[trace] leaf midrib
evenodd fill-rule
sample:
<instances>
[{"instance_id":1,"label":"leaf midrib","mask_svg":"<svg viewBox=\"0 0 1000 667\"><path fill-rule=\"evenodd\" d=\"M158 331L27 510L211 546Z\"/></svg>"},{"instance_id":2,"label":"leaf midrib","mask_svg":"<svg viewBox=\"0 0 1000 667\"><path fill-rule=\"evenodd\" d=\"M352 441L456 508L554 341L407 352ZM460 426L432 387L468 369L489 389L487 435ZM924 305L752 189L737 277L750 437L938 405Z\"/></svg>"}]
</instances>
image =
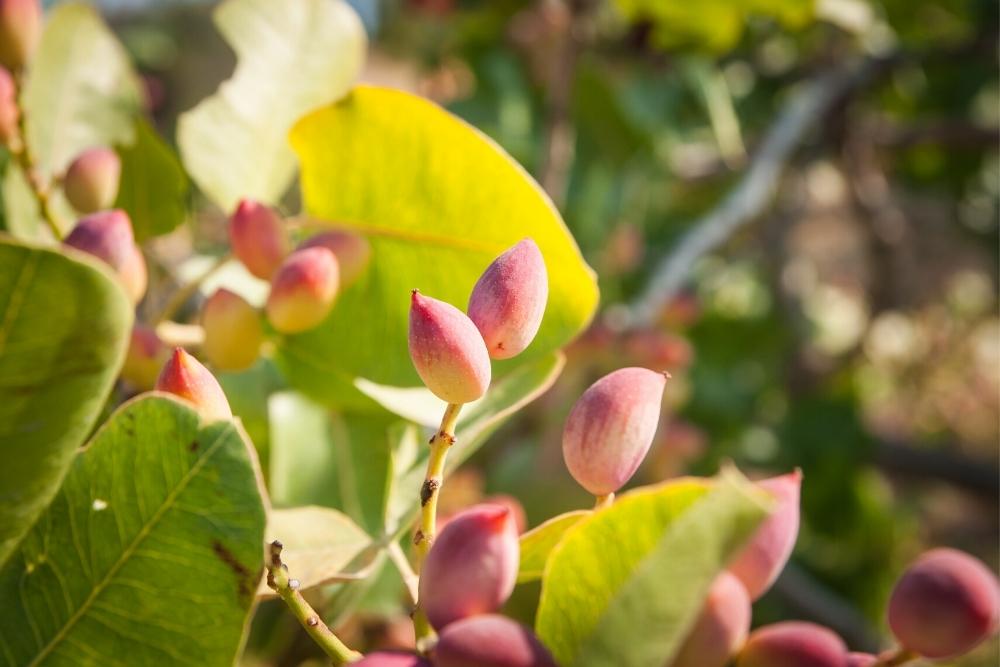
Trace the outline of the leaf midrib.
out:
<instances>
[{"instance_id":1,"label":"leaf midrib","mask_svg":"<svg viewBox=\"0 0 1000 667\"><path fill-rule=\"evenodd\" d=\"M106 588L117 573L125 564L167 511L171 508L178 497L234 429L230 424L219 435L204 451L204 455L196 461L177 485L167 496L161 505L124 551L121 556L109 570L102 580L95 585L90 594L77 611L68 620L60 630L26 667L34 667L40 664L68 634L97 598Z\"/></svg>"}]
</instances>

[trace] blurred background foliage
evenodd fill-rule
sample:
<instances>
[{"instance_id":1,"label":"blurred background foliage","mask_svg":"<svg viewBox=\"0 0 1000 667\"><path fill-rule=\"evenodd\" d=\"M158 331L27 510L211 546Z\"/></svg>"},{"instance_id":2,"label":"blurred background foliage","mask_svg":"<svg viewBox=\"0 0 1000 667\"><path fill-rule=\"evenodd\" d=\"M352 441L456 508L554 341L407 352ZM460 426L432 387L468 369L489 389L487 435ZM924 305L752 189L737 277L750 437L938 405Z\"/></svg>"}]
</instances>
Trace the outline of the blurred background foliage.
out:
<instances>
[{"instance_id":1,"label":"blurred background foliage","mask_svg":"<svg viewBox=\"0 0 1000 667\"><path fill-rule=\"evenodd\" d=\"M445 511L497 494L511 494L524 503L528 524L589 502L565 471L560 454L561 421L586 384L616 366L641 365L670 370L668 417L635 484L686 474L710 474L727 458L755 476L802 467L804 525L790 569L757 607L755 624L779 618L814 618L835 627L855 648L877 646L885 631L882 611L891 584L903 565L928 545L952 544L997 565L1000 414L1000 321L997 308L1000 89L997 74L998 4L993 0L538 0L352 0L372 40L362 80L418 92L441 104L491 136L537 177L556 202L600 281L603 304L592 326L570 349L568 365L555 387L504 427L445 487ZM235 57L211 25L211 3L106 0L101 7L142 73L148 103L162 136L174 138L177 119L232 73ZM699 255L682 290L655 290L650 282L681 240L758 168L754 157L769 133L781 130L789 104L808 83L858 67L867 74L840 87L783 159L774 193L760 215L749 215L710 252ZM411 640L396 581L385 575L347 631L376 645L401 645ZM164 257L217 250L224 240L222 213L195 199L191 229L153 242ZM308 657L308 644L282 638L292 625L266 605L255 622L251 656L290 665ZM959 664L996 665L995 641ZM525 619L537 590L516 595L510 610Z\"/></svg>"}]
</instances>

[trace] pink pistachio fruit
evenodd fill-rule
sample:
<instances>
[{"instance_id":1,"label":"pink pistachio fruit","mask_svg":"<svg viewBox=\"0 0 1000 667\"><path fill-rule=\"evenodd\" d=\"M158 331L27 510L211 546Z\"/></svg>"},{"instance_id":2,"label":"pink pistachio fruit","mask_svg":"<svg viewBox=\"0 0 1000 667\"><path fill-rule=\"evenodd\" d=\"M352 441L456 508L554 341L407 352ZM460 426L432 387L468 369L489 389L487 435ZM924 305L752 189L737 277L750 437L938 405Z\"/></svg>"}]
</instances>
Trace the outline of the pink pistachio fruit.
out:
<instances>
[{"instance_id":1,"label":"pink pistachio fruit","mask_svg":"<svg viewBox=\"0 0 1000 667\"><path fill-rule=\"evenodd\" d=\"M227 398L215 377L196 359L181 348L175 348L174 352L163 368L155 386L157 390L173 394L190 402L207 421L229 420L233 417Z\"/></svg>"},{"instance_id":2,"label":"pink pistachio fruit","mask_svg":"<svg viewBox=\"0 0 1000 667\"><path fill-rule=\"evenodd\" d=\"M506 617L492 614L485 614L456 621L444 628L434 649L433 658L436 667L557 667L550 653L530 629Z\"/></svg>"},{"instance_id":3,"label":"pink pistachio fruit","mask_svg":"<svg viewBox=\"0 0 1000 667\"><path fill-rule=\"evenodd\" d=\"M647 453L656 432L666 379L664 375L647 369L632 367L617 370L601 378L586 390L574 406L565 424L562 444L565 463L576 481L595 496L602 496L616 491L630 479Z\"/></svg>"},{"instance_id":4,"label":"pink pistachio fruit","mask_svg":"<svg viewBox=\"0 0 1000 667\"><path fill-rule=\"evenodd\" d=\"M290 250L282 220L275 211L263 204L249 199L242 199L229 219L229 237L233 253L252 275L264 280L270 280L281 265Z\"/></svg>"},{"instance_id":5,"label":"pink pistachio fruit","mask_svg":"<svg viewBox=\"0 0 1000 667\"><path fill-rule=\"evenodd\" d=\"M272 280L270 293L265 308L268 320L277 331L288 334L299 333L316 327L327 317L333 307L339 285L339 268L334 254L322 246L295 251L283 262Z\"/></svg>"},{"instance_id":6,"label":"pink pistachio fruit","mask_svg":"<svg viewBox=\"0 0 1000 667\"><path fill-rule=\"evenodd\" d=\"M768 590L783 569L791 554L798 535L800 510L799 504L802 475L800 470L758 482L757 486L770 493L778 504L773 512L757 529L746 545L727 568L740 579L749 591L752 600L756 600Z\"/></svg>"},{"instance_id":7,"label":"pink pistachio fruit","mask_svg":"<svg viewBox=\"0 0 1000 667\"><path fill-rule=\"evenodd\" d=\"M378 651L369 654L360 660L355 662L351 663L352 667L432 667L431 663L418 655L410 653L383 651Z\"/></svg>"},{"instance_id":8,"label":"pink pistachio fruit","mask_svg":"<svg viewBox=\"0 0 1000 667\"><path fill-rule=\"evenodd\" d=\"M64 194L71 205L80 213L88 214L110 207L114 202L118 192L121 172L121 162L119 156L110 148L98 147L86 150L78 155L68 167L63 182Z\"/></svg>"},{"instance_id":9,"label":"pink pistachio fruit","mask_svg":"<svg viewBox=\"0 0 1000 667\"><path fill-rule=\"evenodd\" d=\"M169 357L170 351L153 329L137 323L132 330L129 347L121 373L121 378L137 390L144 391L152 389L155 385L161 369Z\"/></svg>"},{"instance_id":10,"label":"pink pistachio fruit","mask_svg":"<svg viewBox=\"0 0 1000 667\"><path fill-rule=\"evenodd\" d=\"M842 640L834 633L828 629L812 623L793 621L788 621L762 627L752 632L736 662L736 667L844 667L847 661L847 649Z\"/></svg>"},{"instance_id":11,"label":"pink pistachio fruit","mask_svg":"<svg viewBox=\"0 0 1000 667\"><path fill-rule=\"evenodd\" d=\"M9 71L0 66L0 146L12 147L17 139L19 132L18 126L19 112L16 97L17 93L14 81Z\"/></svg>"},{"instance_id":12,"label":"pink pistachio fruit","mask_svg":"<svg viewBox=\"0 0 1000 667\"><path fill-rule=\"evenodd\" d=\"M452 622L474 615L494 612L501 607L513 590L519 565L519 546L517 528L511 512L504 506L484 504L473 507L452 518L433 543L422 569L419 585L419 602L433 627L440 630Z\"/></svg>"},{"instance_id":13,"label":"pink pistachio fruit","mask_svg":"<svg viewBox=\"0 0 1000 667\"><path fill-rule=\"evenodd\" d=\"M221 287L207 299L201 312L201 321L205 336L201 350L213 367L219 370L233 371L246 369L253 365L259 356L259 349L264 336L259 313L245 299L231 291Z\"/></svg>"},{"instance_id":14,"label":"pink pistachio fruit","mask_svg":"<svg viewBox=\"0 0 1000 667\"><path fill-rule=\"evenodd\" d=\"M939 659L954 657L965 653L996 632L1000 602L1000 586L994 573L972 556L951 548L937 548L926 552L907 568L895 586L888 607L888 620L892 632L904 647L928 658Z\"/></svg>"},{"instance_id":15,"label":"pink pistachio fruit","mask_svg":"<svg viewBox=\"0 0 1000 667\"><path fill-rule=\"evenodd\" d=\"M0 65L13 71L17 71L27 65L36 50L41 33L42 23L42 8L39 0L0 0Z\"/></svg>"},{"instance_id":16,"label":"pink pistachio fruit","mask_svg":"<svg viewBox=\"0 0 1000 667\"><path fill-rule=\"evenodd\" d=\"M724 667L739 650L747 638L751 620L751 601L743 584L732 574L723 571L715 580L710 588L703 608L683 644L669 667Z\"/></svg>"},{"instance_id":17,"label":"pink pistachio fruit","mask_svg":"<svg viewBox=\"0 0 1000 667\"><path fill-rule=\"evenodd\" d=\"M299 249L314 247L324 247L331 251L337 259L340 268L342 285L346 286L354 282L367 267L371 257L371 247L369 243L363 236L342 230L333 230L314 235L300 244Z\"/></svg>"},{"instance_id":18,"label":"pink pistachio fruit","mask_svg":"<svg viewBox=\"0 0 1000 667\"><path fill-rule=\"evenodd\" d=\"M137 303L145 293L147 282L147 274L145 260L135 243L130 219L124 211L116 209L92 214L81 219L64 240L64 244L92 255L104 261L117 273L122 283L133 302Z\"/></svg>"},{"instance_id":19,"label":"pink pistachio fruit","mask_svg":"<svg viewBox=\"0 0 1000 667\"><path fill-rule=\"evenodd\" d=\"M428 389L442 400L454 404L467 403L481 398L489 386L491 376L490 358L481 335L472 322L466 315L452 305L420 294L416 289L412 291L409 321L409 352L416 371Z\"/></svg>"},{"instance_id":20,"label":"pink pistachio fruit","mask_svg":"<svg viewBox=\"0 0 1000 667\"><path fill-rule=\"evenodd\" d=\"M536 243L527 237L497 257L483 273L472 290L468 307L469 316L481 333L491 357L495 359L506 359L517 355L529 345L539 330L548 297L548 280L544 260Z\"/></svg>"}]
</instances>

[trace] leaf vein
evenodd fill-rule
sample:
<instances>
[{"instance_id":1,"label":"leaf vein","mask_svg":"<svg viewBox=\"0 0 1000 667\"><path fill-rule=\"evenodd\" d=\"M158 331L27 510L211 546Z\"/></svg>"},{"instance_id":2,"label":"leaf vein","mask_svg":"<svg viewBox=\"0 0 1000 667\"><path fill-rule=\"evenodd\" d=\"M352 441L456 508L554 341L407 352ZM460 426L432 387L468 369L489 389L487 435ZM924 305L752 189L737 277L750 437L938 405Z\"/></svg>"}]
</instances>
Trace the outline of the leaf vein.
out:
<instances>
[{"instance_id":1,"label":"leaf vein","mask_svg":"<svg viewBox=\"0 0 1000 667\"><path fill-rule=\"evenodd\" d=\"M101 581L93 587L90 594L73 616L69 618L60 630L39 653L27 667L33 667L40 664L68 634L112 580L115 575L134 553L160 520L172 506L176 499L186 488L190 482L204 466L229 435L234 431L231 425L222 431L213 443L204 450L204 455L196 461L186 475L178 481L177 485L166 497L158 510L140 530L133 541L129 544Z\"/></svg>"}]
</instances>

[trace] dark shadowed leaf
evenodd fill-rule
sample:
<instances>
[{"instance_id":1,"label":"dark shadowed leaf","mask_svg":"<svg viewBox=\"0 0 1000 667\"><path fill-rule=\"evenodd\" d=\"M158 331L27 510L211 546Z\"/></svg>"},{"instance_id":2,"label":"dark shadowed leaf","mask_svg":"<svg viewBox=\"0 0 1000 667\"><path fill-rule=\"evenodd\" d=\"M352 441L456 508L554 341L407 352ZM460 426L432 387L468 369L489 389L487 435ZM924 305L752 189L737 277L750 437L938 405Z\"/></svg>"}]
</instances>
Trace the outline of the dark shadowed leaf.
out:
<instances>
[{"instance_id":1,"label":"dark shadowed leaf","mask_svg":"<svg viewBox=\"0 0 1000 667\"><path fill-rule=\"evenodd\" d=\"M173 150L159 136L147 120L140 118L135 121L135 137L132 143L118 149L122 164L122 174L116 206L129 213L137 241L141 242L149 238L170 232L185 221L187 214L188 180Z\"/></svg>"},{"instance_id":2,"label":"dark shadowed leaf","mask_svg":"<svg viewBox=\"0 0 1000 667\"><path fill-rule=\"evenodd\" d=\"M117 280L100 263L83 253L63 254L53 249L20 244L0 235L0 457L4 462L0 467L0 564L7 558L26 531L55 494L77 449L91 431L123 362L132 321L132 308Z\"/></svg>"}]
</instances>

